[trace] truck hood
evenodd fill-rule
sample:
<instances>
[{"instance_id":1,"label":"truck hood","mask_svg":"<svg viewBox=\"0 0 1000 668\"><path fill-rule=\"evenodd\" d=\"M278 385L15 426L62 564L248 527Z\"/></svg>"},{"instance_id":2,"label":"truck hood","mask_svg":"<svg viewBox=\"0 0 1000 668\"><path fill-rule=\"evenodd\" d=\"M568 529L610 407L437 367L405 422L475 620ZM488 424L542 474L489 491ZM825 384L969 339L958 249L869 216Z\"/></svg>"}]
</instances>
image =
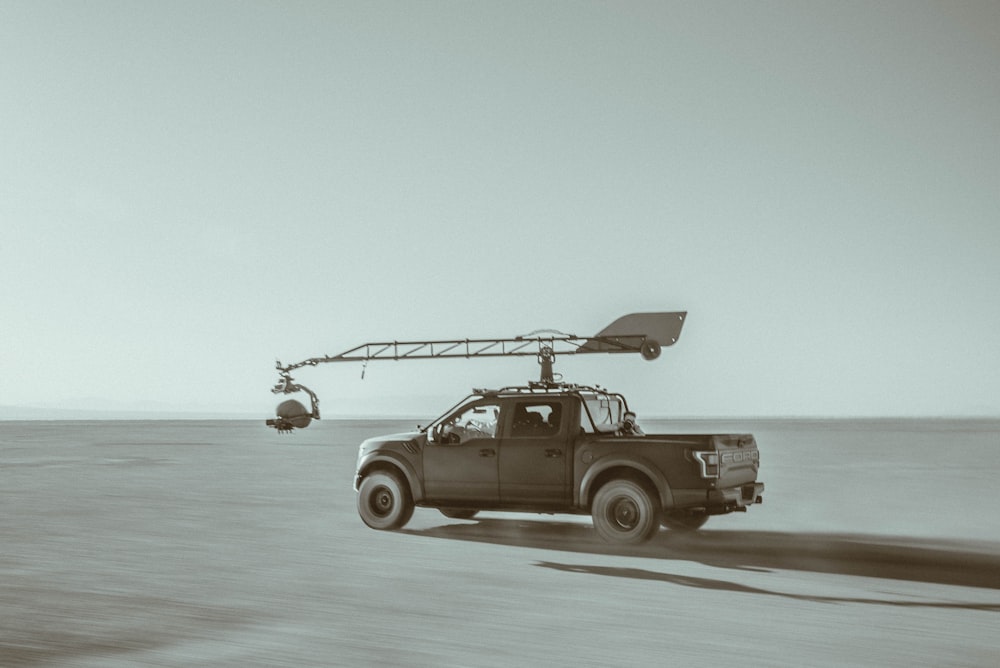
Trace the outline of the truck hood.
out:
<instances>
[{"instance_id":1,"label":"truck hood","mask_svg":"<svg viewBox=\"0 0 1000 668\"><path fill-rule=\"evenodd\" d=\"M412 453L416 452L426 444L426 435L418 431L412 431L374 437L367 439L360 445L359 452L362 454L382 449L390 449L401 448Z\"/></svg>"}]
</instances>

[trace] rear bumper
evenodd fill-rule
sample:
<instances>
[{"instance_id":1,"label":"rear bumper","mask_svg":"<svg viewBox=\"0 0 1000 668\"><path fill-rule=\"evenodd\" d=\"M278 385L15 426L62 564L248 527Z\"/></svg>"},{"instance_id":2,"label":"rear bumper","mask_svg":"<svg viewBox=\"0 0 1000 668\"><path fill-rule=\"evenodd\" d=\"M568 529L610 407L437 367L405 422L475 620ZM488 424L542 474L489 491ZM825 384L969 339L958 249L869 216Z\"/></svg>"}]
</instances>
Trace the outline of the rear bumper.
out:
<instances>
[{"instance_id":1,"label":"rear bumper","mask_svg":"<svg viewBox=\"0 0 1000 668\"><path fill-rule=\"evenodd\" d=\"M740 510L754 504L763 502L764 483L757 482L720 490L710 490L708 494L708 502L710 506L724 506L730 510Z\"/></svg>"},{"instance_id":2,"label":"rear bumper","mask_svg":"<svg viewBox=\"0 0 1000 668\"><path fill-rule=\"evenodd\" d=\"M755 482L729 488L708 490L702 489L673 490L675 508L700 511L710 514L723 514L731 512L745 512L749 506L763 503L763 493L765 486L763 482Z\"/></svg>"}]
</instances>

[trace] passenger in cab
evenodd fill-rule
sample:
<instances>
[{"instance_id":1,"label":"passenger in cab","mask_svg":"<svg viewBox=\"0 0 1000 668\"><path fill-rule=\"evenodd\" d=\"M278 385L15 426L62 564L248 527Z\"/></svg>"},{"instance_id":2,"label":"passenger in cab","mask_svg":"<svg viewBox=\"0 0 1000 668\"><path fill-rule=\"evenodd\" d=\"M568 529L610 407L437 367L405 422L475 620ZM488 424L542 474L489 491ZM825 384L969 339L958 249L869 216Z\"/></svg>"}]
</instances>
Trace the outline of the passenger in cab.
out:
<instances>
[{"instance_id":1,"label":"passenger in cab","mask_svg":"<svg viewBox=\"0 0 1000 668\"><path fill-rule=\"evenodd\" d=\"M625 412L621 423L618 430L620 435L644 435L644 433L636 422L636 413L630 410Z\"/></svg>"}]
</instances>

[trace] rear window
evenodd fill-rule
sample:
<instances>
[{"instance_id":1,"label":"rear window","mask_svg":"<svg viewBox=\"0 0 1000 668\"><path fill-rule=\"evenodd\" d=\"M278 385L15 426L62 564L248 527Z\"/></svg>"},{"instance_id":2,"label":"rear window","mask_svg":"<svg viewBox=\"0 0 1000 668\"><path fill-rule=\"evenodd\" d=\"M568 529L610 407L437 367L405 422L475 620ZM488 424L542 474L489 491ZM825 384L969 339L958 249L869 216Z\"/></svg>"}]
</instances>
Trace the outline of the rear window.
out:
<instances>
[{"instance_id":1,"label":"rear window","mask_svg":"<svg viewBox=\"0 0 1000 668\"><path fill-rule=\"evenodd\" d=\"M562 404L556 401L529 400L516 402L514 406L514 414L511 426L511 436L516 437L527 437L553 435L559 431L562 414Z\"/></svg>"}]
</instances>

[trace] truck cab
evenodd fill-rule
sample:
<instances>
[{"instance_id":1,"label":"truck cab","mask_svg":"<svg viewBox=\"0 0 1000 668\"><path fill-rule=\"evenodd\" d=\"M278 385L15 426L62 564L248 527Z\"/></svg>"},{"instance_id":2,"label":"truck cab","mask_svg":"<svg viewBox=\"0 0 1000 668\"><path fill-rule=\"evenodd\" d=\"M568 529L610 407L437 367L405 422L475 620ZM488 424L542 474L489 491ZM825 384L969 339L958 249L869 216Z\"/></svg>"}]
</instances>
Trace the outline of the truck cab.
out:
<instances>
[{"instance_id":1,"label":"truck cab","mask_svg":"<svg viewBox=\"0 0 1000 668\"><path fill-rule=\"evenodd\" d=\"M520 506L561 508L571 505L572 443L580 432L578 403L570 397L550 394L522 394L505 391L475 396L448 415L432 424L427 431L427 444L423 452L423 470L426 498L431 502L450 502L471 503L481 508L492 506L511 508Z\"/></svg>"}]
</instances>

